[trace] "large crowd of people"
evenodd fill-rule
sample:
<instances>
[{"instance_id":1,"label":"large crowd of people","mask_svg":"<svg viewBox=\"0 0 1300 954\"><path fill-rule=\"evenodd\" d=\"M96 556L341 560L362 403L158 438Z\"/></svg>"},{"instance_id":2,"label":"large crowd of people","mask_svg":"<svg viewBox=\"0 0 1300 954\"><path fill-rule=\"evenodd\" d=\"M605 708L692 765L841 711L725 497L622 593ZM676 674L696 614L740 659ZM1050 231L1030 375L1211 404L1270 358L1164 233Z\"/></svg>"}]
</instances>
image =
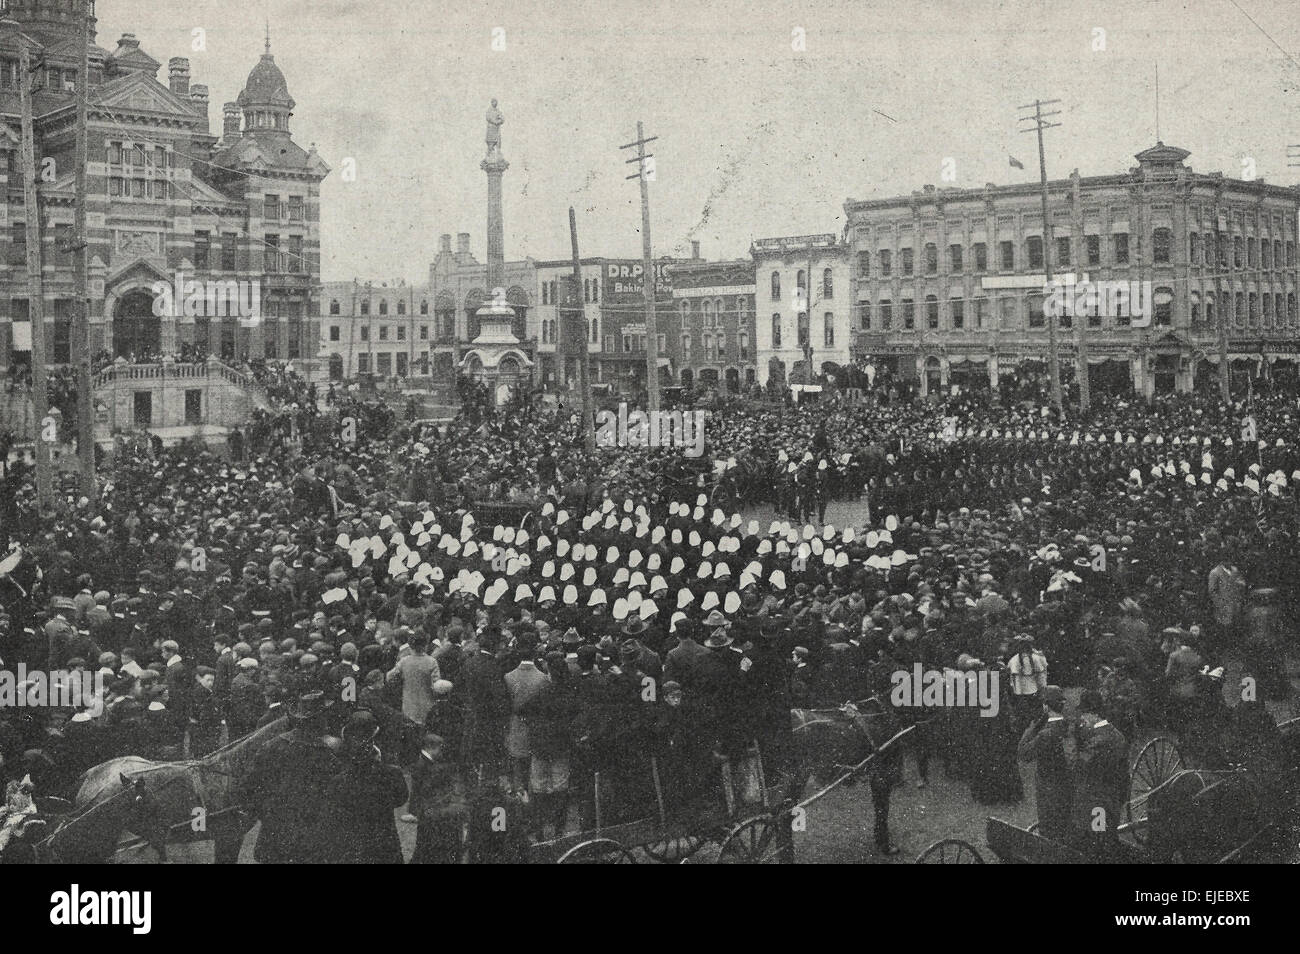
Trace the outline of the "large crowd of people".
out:
<instances>
[{"instance_id":1,"label":"large crowd of people","mask_svg":"<svg viewBox=\"0 0 1300 954\"><path fill-rule=\"evenodd\" d=\"M746 765L756 741L768 780L803 771L789 712L890 696L895 674L920 668L998 687L996 712L890 707L907 738L916 784L926 785L933 760L986 805L1023 799L1020 759L1033 761L1041 826L1102 855L1115 835L1087 823L1097 804L1121 817L1130 743L1163 726L1206 768L1279 756L1268 702L1290 695L1284 652L1297 611L1300 403L1293 388L1266 389L1235 405L1183 394L1099 403L1088 416L1061 416L1040 402L967 394L926 401L872 394L861 404L734 402L711 411L701 461L669 448L585 448L571 408L476 409L445 425L398 424L391 411L340 392L318 405L315 388L280 370L263 381L275 403L225 455L187 447L117 457L94 503L69 490L42 507L21 467L6 476L0 650L5 666L102 674L100 706L0 709L2 777L73 799L81 772L116 755L197 759L283 716L293 726L260 756L242 792L260 822L259 861L402 861L397 825L417 826L415 862L517 859L529 842L592 824L600 775L604 819L635 816L658 789L675 812L715 800L718 764ZM895 763L871 775L878 849L891 855L887 792L903 777ZM506 802L525 819L508 845L476 811ZM1224 685L1227 670L1244 675L1249 692ZM305 812L326 791L329 812ZM855 515L842 527L826 522L837 511Z\"/></svg>"}]
</instances>

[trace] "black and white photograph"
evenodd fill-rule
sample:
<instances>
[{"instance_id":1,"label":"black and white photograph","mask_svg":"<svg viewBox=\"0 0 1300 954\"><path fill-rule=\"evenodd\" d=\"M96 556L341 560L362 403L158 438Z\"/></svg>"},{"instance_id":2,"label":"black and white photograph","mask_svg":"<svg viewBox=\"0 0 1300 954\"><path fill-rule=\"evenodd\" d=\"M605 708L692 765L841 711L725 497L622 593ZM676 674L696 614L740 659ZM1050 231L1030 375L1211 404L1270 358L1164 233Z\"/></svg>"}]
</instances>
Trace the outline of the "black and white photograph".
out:
<instances>
[{"instance_id":1,"label":"black and white photograph","mask_svg":"<svg viewBox=\"0 0 1300 954\"><path fill-rule=\"evenodd\" d=\"M1178 865L1280 865L1300 862L1300 267L1300 21L1288 0L944 0L405 2L387 0L0 0L0 860L56 879L51 924L127 924L131 917L72 876L90 865L1160 865L1102 913L1142 924L1249 926L1250 898L1221 873L1179 880Z\"/></svg>"}]
</instances>

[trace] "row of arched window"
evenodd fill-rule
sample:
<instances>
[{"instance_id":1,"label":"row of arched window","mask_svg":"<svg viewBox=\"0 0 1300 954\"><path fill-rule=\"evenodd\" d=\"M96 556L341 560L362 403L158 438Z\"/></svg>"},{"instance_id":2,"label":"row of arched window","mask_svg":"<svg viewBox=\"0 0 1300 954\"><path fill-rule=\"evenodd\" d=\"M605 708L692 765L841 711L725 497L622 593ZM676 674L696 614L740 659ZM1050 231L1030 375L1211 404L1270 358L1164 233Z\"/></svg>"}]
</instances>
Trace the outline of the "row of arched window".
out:
<instances>
[{"instance_id":1,"label":"row of arched window","mask_svg":"<svg viewBox=\"0 0 1300 954\"><path fill-rule=\"evenodd\" d=\"M704 328L720 327L726 314L730 313L740 321L752 311L752 304L749 296L741 295L730 298L697 299L693 298L680 300L678 307L682 330L688 330L693 319L699 317Z\"/></svg>"},{"instance_id":2,"label":"row of arched window","mask_svg":"<svg viewBox=\"0 0 1300 954\"><path fill-rule=\"evenodd\" d=\"M834 298L834 287L833 270L825 267L822 274L821 296L822 300ZM773 270L770 276L770 284L771 300L781 300L781 275L779 271ZM796 272L796 286L802 297L806 297L807 285L807 273L801 269Z\"/></svg>"}]
</instances>

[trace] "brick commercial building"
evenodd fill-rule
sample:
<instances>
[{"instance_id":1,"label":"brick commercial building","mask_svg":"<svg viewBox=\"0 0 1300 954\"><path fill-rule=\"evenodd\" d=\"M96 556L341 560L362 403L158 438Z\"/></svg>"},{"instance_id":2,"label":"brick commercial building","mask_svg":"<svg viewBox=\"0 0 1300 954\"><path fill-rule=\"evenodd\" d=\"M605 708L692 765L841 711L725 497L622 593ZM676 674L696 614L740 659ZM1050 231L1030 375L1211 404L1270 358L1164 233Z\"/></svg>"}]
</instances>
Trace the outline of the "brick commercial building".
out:
<instances>
[{"instance_id":1,"label":"brick commercial building","mask_svg":"<svg viewBox=\"0 0 1300 954\"><path fill-rule=\"evenodd\" d=\"M1062 367L1072 371L1082 334L1094 388L1134 389L1142 395L1209 385L1217 372L1219 323L1226 318L1229 358L1235 364L1294 363L1300 351L1295 245L1300 193L1294 188L1194 172L1186 163L1187 151L1159 143L1135 156L1139 164L1124 173L1049 181L1052 241L1045 245L1039 183L969 189L925 189L899 198L844 203L852 269L853 357L918 381L925 390L957 384L979 387L997 383L999 373L1018 367L1045 368L1048 351L1044 288L1044 255L1049 255L1054 277L1077 282L1136 283L1151 290L1148 319L1103 307L1057 319Z\"/></svg>"},{"instance_id":2,"label":"brick commercial building","mask_svg":"<svg viewBox=\"0 0 1300 954\"><path fill-rule=\"evenodd\" d=\"M667 349L659 351L675 372L676 383L701 389L714 388L735 394L756 382L754 262L750 258L730 261L701 261L676 264L671 272L674 312L666 325L661 318L660 325L671 330L666 336Z\"/></svg>"},{"instance_id":3,"label":"brick commercial building","mask_svg":"<svg viewBox=\"0 0 1300 954\"><path fill-rule=\"evenodd\" d=\"M210 131L208 87L191 83L189 62L179 57L170 59L166 85L156 78L160 65L127 33L111 51L92 44L89 50L88 279L91 352L140 363L180 354L188 344L226 361L261 358L292 359L312 374L319 340L319 184L330 171L313 147L304 149L294 141L290 123L295 103L267 45L235 101L224 104L222 128ZM3 12L22 29L0 29L0 182L9 199L0 208L8 245L0 265L0 366L30 362L31 332L19 129L18 58L20 41L28 44L38 86L33 96L37 161L53 175L40 186L48 360L53 365L69 362L73 290L73 257L64 249L72 236L76 83L81 82L74 5L60 0L7 0ZM255 298L262 321L249 322L184 308L181 301L159 318L154 310L154 283L174 286L180 273L183 279L215 283Z\"/></svg>"}]
</instances>

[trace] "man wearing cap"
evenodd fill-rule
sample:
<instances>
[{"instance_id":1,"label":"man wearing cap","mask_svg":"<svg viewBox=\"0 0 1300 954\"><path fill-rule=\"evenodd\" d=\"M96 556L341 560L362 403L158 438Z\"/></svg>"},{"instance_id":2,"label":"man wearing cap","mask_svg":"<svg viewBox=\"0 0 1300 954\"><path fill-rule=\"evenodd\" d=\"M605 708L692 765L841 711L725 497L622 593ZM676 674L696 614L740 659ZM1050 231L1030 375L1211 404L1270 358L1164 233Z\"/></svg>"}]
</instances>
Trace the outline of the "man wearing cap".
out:
<instances>
[{"instance_id":1,"label":"man wearing cap","mask_svg":"<svg viewBox=\"0 0 1300 954\"><path fill-rule=\"evenodd\" d=\"M186 700L190 758L201 758L221 746L222 709L215 691L216 670L207 666L197 666L193 683Z\"/></svg>"},{"instance_id":2,"label":"man wearing cap","mask_svg":"<svg viewBox=\"0 0 1300 954\"><path fill-rule=\"evenodd\" d=\"M1073 785L1064 746L1069 728L1064 717L1065 695L1059 686L1047 686L1040 691L1041 713L1024 731L1018 746L1018 757L1022 762L1035 762L1036 802L1040 834L1055 841L1066 842L1069 836L1071 802L1073 794Z\"/></svg>"},{"instance_id":3,"label":"man wearing cap","mask_svg":"<svg viewBox=\"0 0 1300 954\"><path fill-rule=\"evenodd\" d=\"M66 597L56 596L52 603L52 616L45 625L44 632L48 647L48 670L52 672L62 668L71 653L71 645L75 637L75 631L70 621L75 612L72 600Z\"/></svg>"},{"instance_id":4,"label":"man wearing cap","mask_svg":"<svg viewBox=\"0 0 1300 954\"><path fill-rule=\"evenodd\" d=\"M240 738L255 730L267 707L264 691L258 680L259 663L257 659L247 656L238 661L236 674L231 683L227 709L227 722L231 740Z\"/></svg>"}]
</instances>

